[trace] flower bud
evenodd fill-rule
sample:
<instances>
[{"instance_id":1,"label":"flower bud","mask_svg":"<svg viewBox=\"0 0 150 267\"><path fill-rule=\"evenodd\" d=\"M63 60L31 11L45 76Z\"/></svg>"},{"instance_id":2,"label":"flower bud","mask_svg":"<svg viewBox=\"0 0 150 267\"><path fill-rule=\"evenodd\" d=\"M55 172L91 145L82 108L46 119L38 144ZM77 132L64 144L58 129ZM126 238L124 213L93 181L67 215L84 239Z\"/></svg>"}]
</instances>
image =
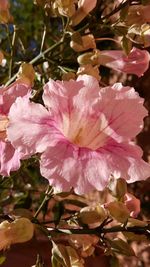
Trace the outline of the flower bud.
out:
<instances>
[{"instance_id":1,"label":"flower bud","mask_svg":"<svg viewBox=\"0 0 150 267\"><path fill-rule=\"evenodd\" d=\"M126 193L124 197L124 203L126 207L127 207L130 212L130 216L135 218L140 212L140 200L133 195L129 193Z\"/></svg>"},{"instance_id":2,"label":"flower bud","mask_svg":"<svg viewBox=\"0 0 150 267\"><path fill-rule=\"evenodd\" d=\"M62 80L67 81L69 81L71 79L75 80L76 76L74 72L66 72L68 73L63 73L62 78Z\"/></svg>"},{"instance_id":3,"label":"flower bud","mask_svg":"<svg viewBox=\"0 0 150 267\"><path fill-rule=\"evenodd\" d=\"M108 186L110 190L112 195L117 198L120 199L126 194L127 190L127 185L125 180L121 178L117 179L114 179L110 181L109 186Z\"/></svg>"},{"instance_id":4,"label":"flower bud","mask_svg":"<svg viewBox=\"0 0 150 267\"><path fill-rule=\"evenodd\" d=\"M128 29L128 33L127 36L131 41L136 43L143 44L145 48L150 46L150 25L148 24L144 24L140 26L138 25L133 25Z\"/></svg>"},{"instance_id":5,"label":"flower bud","mask_svg":"<svg viewBox=\"0 0 150 267\"><path fill-rule=\"evenodd\" d=\"M28 241L33 237L34 231L34 227L30 220L26 218L19 218L12 222L4 221L0 224L0 250L10 248L8 247L12 244L18 243L22 243Z\"/></svg>"},{"instance_id":6,"label":"flower bud","mask_svg":"<svg viewBox=\"0 0 150 267\"><path fill-rule=\"evenodd\" d=\"M75 26L81 22L95 7L97 3L97 0L79 0L78 3L78 8L74 15L73 15L71 19L72 19L71 23L74 27Z\"/></svg>"},{"instance_id":7,"label":"flower bud","mask_svg":"<svg viewBox=\"0 0 150 267\"><path fill-rule=\"evenodd\" d=\"M32 64L26 63L24 63L20 66L19 71L17 76L18 78L18 80L31 86L33 85L35 76L35 72L33 67Z\"/></svg>"},{"instance_id":8,"label":"flower bud","mask_svg":"<svg viewBox=\"0 0 150 267\"><path fill-rule=\"evenodd\" d=\"M85 74L90 75L94 77L99 81L101 80L101 77L99 73L99 68L96 66L93 67L91 64L85 64L87 65L82 65L82 66L78 68L77 75L81 75Z\"/></svg>"},{"instance_id":9,"label":"flower bud","mask_svg":"<svg viewBox=\"0 0 150 267\"><path fill-rule=\"evenodd\" d=\"M98 205L85 207L81 209L79 215L79 219L82 223L86 224L90 224L101 223L104 221L107 216L107 214L105 210L102 206L99 205L101 204L96 204Z\"/></svg>"},{"instance_id":10,"label":"flower bud","mask_svg":"<svg viewBox=\"0 0 150 267\"><path fill-rule=\"evenodd\" d=\"M81 65L83 65L90 64L94 66L95 65L99 65L100 52L101 54L100 50L96 49L92 52L88 52L81 55L77 58L78 63Z\"/></svg>"},{"instance_id":11,"label":"flower bud","mask_svg":"<svg viewBox=\"0 0 150 267\"><path fill-rule=\"evenodd\" d=\"M96 47L96 45L94 37L92 34L88 34L88 35L83 36L80 38L80 42L76 41L78 40L73 40L73 37L72 40L70 43L71 48L77 52L79 52L87 50L91 48L92 50L92 48L95 49Z\"/></svg>"},{"instance_id":12,"label":"flower bud","mask_svg":"<svg viewBox=\"0 0 150 267\"><path fill-rule=\"evenodd\" d=\"M129 7L127 16L126 17L125 21L127 25L131 25L136 24L141 25L145 23L149 23L150 21L150 15L149 17L150 11L150 5L133 5Z\"/></svg>"},{"instance_id":13,"label":"flower bud","mask_svg":"<svg viewBox=\"0 0 150 267\"><path fill-rule=\"evenodd\" d=\"M95 245L99 242L99 240L98 236L85 234L84 235L80 235L74 234L76 235L71 235L69 239L68 240L69 244L74 248L80 252L81 256L85 258L92 255L95 249Z\"/></svg>"},{"instance_id":14,"label":"flower bud","mask_svg":"<svg viewBox=\"0 0 150 267\"><path fill-rule=\"evenodd\" d=\"M73 16L73 15L75 12L75 1L73 0L55 0L52 6L52 8L55 14L56 13L57 13L63 16L67 16L69 17Z\"/></svg>"},{"instance_id":15,"label":"flower bud","mask_svg":"<svg viewBox=\"0 0 150 267\"><path fill-rule=\"evenodd\" d=\"M126 206L121 202L113 201L115 202L111 202L107 204L104 204L104 207L109 211L111 216L113 217L118 221L122 223L125 223L129 217L130 215L130 213Z\"/></svg>"}]
</instances>

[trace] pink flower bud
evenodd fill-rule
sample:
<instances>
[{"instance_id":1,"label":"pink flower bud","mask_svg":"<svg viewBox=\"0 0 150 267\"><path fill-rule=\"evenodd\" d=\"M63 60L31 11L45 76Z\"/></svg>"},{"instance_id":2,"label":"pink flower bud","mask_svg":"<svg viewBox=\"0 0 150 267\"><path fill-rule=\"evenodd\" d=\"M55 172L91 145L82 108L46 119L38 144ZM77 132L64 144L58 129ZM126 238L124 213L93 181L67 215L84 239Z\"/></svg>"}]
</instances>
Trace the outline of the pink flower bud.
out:
<instances>
[{"instance_id":1,"label":"pink flower bud","mask_svg":"<svg viewBox=\"0 0 150 267\"><path fill-rule=\"evenodd\" d=\"M72 17L72 25L75 26L81 22L95 7L97 3L97 0L79 0L78 4L78 8L77 10Z\"/></svg>"},{"instance_id":2,"label":"pink flower bud","mask_svg":"<svg viewBox=\"0 0 150 267\"><path fill-rule=\"evenodd\" d=\"M135 218L136 217L137 217L140 212L140 200L133 195L129 193L126 193L124 197L124 203L130 212L130 216Z\"/></svg>"}]
</instances>

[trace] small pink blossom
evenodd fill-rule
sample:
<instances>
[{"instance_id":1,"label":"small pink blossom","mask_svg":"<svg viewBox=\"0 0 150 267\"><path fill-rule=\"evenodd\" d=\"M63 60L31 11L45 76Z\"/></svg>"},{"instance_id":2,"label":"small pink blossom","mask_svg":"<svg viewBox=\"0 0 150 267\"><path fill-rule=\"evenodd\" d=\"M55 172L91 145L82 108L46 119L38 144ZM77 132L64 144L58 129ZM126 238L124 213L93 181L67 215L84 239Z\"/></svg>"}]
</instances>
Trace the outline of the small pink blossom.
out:
<instances>
[{"instance_id":1,"label":"small pink blossom","mask_svg":"<svg viewBox=\"0 0 150 267\"><path fill-rule=\"evenodd\" d=\"M140 200L133 195L129 193L126 193L124 197L124 202L126 206L130 212L130 216L136 218L140 212Z\"/></svg>"},{"instance_id":2,"label":"small pink blossom","mask_svg":"<svg viewBox=\"0 0 150 267\"><path fill-rule=\"evenodd\" d=\"M26 98L17 98L16 102L11 107L9 115L9 125L7 129L8 138L16 149L26 158L35 153L42 153L40 163L41 174L48 179L50 184L60 190L69 190L73 187L76 193L83 194L93 189L102 190L107 186L109 179L112 175L116 178L122 177L130 183L139 180L146 179L150 173L150 166L142 160L142 150L132 142L130 140L140 132L143 122L143 118L147 115L147 111L143 106L143 99L137 94L133 88L123 86L119 83L109 87L100 88L98 82L94 77L86 75L80 75L77 80L63 81L53 81L51 78L44 88L43 99L45 107L40 104L31 102Z\"/></svg>"},{"instance_id":3,"label":"small pink blossom","mask_svg":"<svg viewBox=\"0 0 150 267\"><path fill-rule=\"evenodd\" d=\"M121 50L109 50L101 51L101 53L99 57L99 62L100 64L113 69L119 71L130 74L134 74L138 76L138 77L142 76L144 72L148 69L149 65L150 57L149 52L145 50L141 50L137 48L134 47L131 51L128 56L124 54L125 53Z\"/></svg>"},{"instance_id":4,"label":"small pink blossom","mask_svg":"<svg viewBox=\"0 0 150 267\"><path fill-rule=\"evenodd\" d=\"M17 82L16 82L14 83L8 87L0 87L0 175L7 176L9 175L11 170L12 171L17 170L20 166L20 154L17 149L16 151L14 148L8 140L6 131L8 123L8 116L9 110L11 106L14 102L18 96L23 96L27 94L29 90L29 87L25 84L21 84Z\"/></svg>"}]
</instances>

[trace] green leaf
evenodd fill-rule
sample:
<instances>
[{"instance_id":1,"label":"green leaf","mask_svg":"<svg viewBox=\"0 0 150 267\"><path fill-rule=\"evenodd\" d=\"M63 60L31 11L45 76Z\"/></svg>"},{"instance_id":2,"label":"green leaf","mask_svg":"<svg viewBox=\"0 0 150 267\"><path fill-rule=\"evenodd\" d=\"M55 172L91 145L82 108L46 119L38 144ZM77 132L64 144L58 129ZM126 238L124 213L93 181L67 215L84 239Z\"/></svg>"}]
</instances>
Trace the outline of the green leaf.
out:
<instances>
[{"instance_id":1,"label":"green leaf","mask_svg":"<svg viewBox=\"0 0 150 267\"><path fill-rule=\"evenodd\" d=\"M123 240L119 238L117 238L113 240L109 240L109 242L111 246L111 250L115 253L122 254L128 256L135 256L135 252L134 251L130 246L128 243Z\"/></svg>"}]
</instances>

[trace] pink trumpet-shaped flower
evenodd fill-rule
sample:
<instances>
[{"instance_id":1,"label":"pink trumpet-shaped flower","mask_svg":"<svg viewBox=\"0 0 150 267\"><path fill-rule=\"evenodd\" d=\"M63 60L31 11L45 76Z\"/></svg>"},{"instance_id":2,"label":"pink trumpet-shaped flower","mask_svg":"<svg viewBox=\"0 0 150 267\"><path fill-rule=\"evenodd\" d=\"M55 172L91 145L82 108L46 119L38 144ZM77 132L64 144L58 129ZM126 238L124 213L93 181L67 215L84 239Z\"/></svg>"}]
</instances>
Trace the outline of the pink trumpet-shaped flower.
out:
<instances>
[{"instance_id":1,"label":"pink trumpet-shaped flower","mask_svg":"<svg viewBox=\"0 0 150 267\"><path fill-rule=\"evenodd\" d=\"M29 90L29 87L25 84L21 84L17 81L8 87L0 87L0 175L7 176L9 175L11 170L12 171L17 170L20 166L20 154L17 149L16 151L15 149L8 140L6 130L8 123L8 116L9 110L11 106L14 102L18 96L23 96L27 94Z\"/></svg>"},{"instance_id":2,"label":"pink trumpet-shaped flower","mask_svg":"<svg viewBox=\"0 0 150 267\"><path fill-rule=\"evenodd\" d=\"M68 81L56 81L50 80L44 87L43 99L45 106L31 102L26 98L17 98L16 102L11 107L9 115L8 137L16 149L18 149L26 158L37 152L42 153L40 163L41 174L49 180L49 183L60 190L68 190L73 187L76 193L82 194L93 189L102 190L107 186L111 174L116 178L123 177L129 182L146 179L150 173L150 166L141 159L142 153L141 149L130 141L134 137L140 132L143 122L143 118L147 115L147 111L143 106L143 99L137 94L133 88L125 87L118 83L111 87L100 88L98 82L94 77L86 75L80 75L76 81L72 80Z\"/></svg>"},{"instance_id":3,"label":"pink trumpet-shaped flower","mask_svg":"<svg viewBox=\"0 0 150 267\"><path fill-rule=\"evenodd\" d=\"M99 62L100 64L113 69L119 71L130 74L134 74L138 76L138 77L142 76L144 72L148 69L149 65L150 57L149 52L145 50L141 50L137 48L134 47L131 51L128 56L124 54L125 53L121 50L109 50L101 51L101 53L99 57Z\"/></svg>"}]
</instances>

